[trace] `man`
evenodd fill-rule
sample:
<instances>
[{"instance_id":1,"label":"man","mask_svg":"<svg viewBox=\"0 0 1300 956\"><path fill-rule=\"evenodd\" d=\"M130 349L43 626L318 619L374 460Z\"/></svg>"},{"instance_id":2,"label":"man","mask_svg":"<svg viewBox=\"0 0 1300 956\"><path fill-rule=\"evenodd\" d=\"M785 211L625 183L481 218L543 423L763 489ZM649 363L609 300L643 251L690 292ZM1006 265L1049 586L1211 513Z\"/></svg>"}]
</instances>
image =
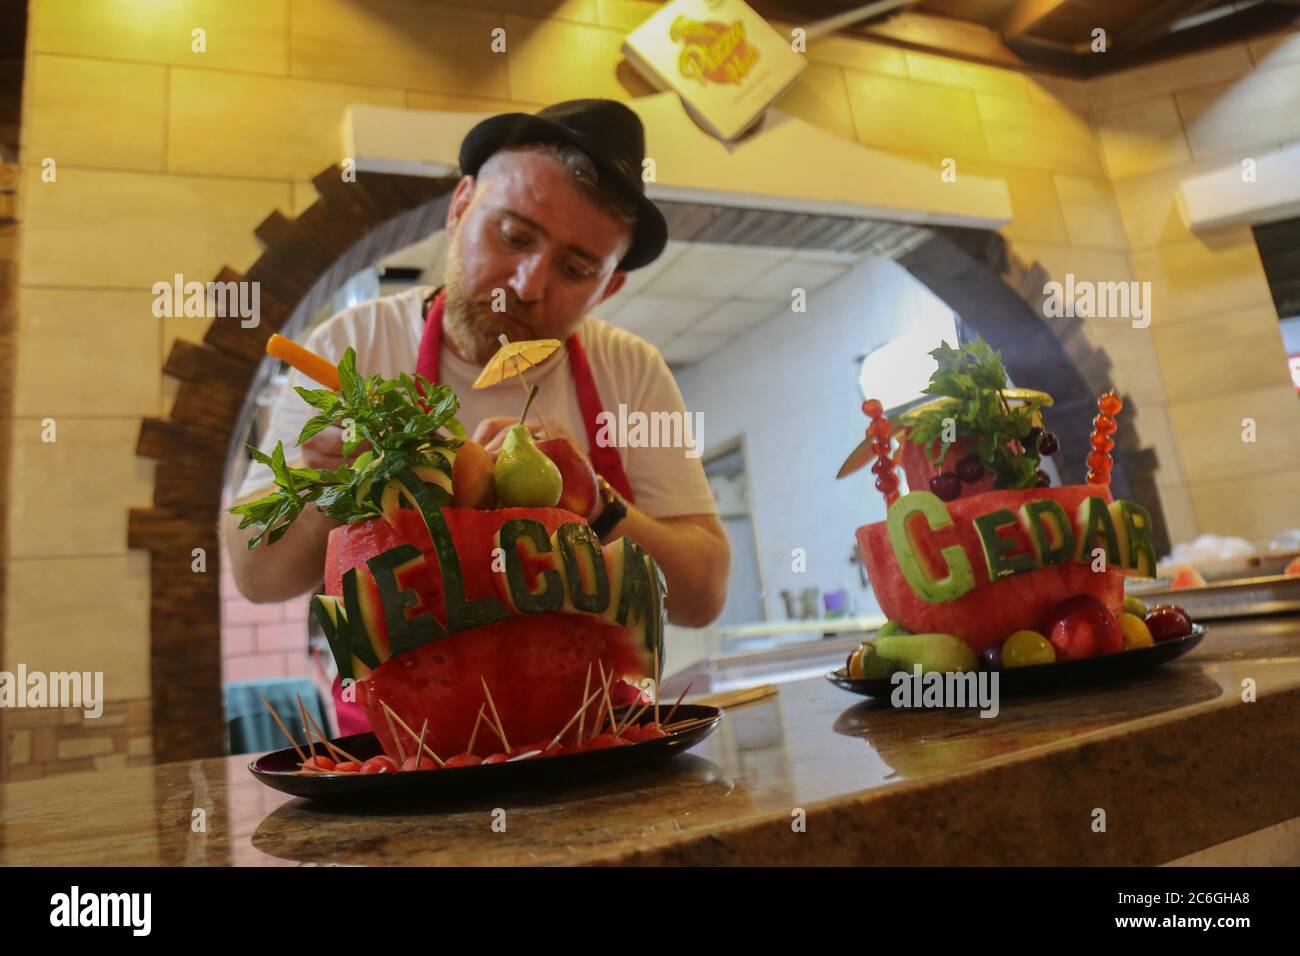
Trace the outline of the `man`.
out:
<instances>
[{"instance_id":1,"label":"man","mask_svg":"<svg viewBox=\"0 0 1300 956\"><path fill-rule=\"evenodd\" d=\"M600 478L601 495L589 519L603 541L625 536L643 546L658 562L667 580L669 621L686 626L704 626L716 618L725 603L730 554L699 459L678 448L605 448L596 439L600 411L686 412L680 393L658 350L632 334L586 315L622 287L628 271L652 263L667 243L667 224L645 195L640 172L644 156L644 130L633 111L611 100L580 100L548 106L537 114L507 114L486 119L469 132L460 150L461 177L445 217L449 246L445 286L440 291L418 288L353 307L322 323L304 344L335 362L349 345L356 349L358 372L393 377L412 370L451 387L462 401L459 416L473 439L495 454L522 407L522 390L513 382L476 392L470 386L505 334L512 340L556 338L566 345L527 375L540 389L529 426L535 435L566 438L590 458ZM312 589L321 579L328 533L337 524L310 507L275 545L245 548L253 529L238 531L238 517L223 514L222 529L238 589L253 602L282 601ZM292 462L300 427L313 412L291 386L319 387L294 371L274 406L265 451L281 439ZM331 427L301 446L301 459L309 468L334 469L342 464L342 432ZM271 481L265 466L254 465L240 492L241 502L264 494Z\"/></svg>"}]
</instances>

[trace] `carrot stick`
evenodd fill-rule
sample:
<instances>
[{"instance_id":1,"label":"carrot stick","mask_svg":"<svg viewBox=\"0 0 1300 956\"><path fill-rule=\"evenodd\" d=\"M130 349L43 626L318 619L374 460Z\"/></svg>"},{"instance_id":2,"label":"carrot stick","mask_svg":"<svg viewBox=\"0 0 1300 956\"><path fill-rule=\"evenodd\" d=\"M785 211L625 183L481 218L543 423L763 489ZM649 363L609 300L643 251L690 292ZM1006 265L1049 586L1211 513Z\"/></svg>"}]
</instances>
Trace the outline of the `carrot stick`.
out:
<instances>
[{"instance_id":1,"label":"carrot stick","mask_svg":"<svg viewBox=\"0 0 1300 956\"><path fill-rule=\"evenodd\" d=\"M273 334L266 344L267 354L285 362L315 381L334 391L339 391L340 383L337 367L322 357L291 340L278 334Z\"/></svg>"}]
</instances>

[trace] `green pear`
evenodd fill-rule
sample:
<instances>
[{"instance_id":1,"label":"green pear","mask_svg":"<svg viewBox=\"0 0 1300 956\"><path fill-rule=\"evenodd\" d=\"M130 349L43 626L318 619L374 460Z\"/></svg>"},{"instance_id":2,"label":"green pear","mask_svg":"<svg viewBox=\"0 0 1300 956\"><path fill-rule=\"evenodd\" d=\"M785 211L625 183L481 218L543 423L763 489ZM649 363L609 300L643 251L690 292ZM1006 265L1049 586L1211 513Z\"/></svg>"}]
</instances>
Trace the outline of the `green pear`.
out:
<instances>
[{"instance_id":1,"label":"green pear","mask_svg":"<svg viewBox=\"0 0 1300 956\"><path fill-rule=\"evenodd\" d=\"M493 481L498 507L555 507L563 493L563 478L556 464L538 448L526 425L521 423L510 427L495 463Z\"/></svg>"},{"instance_id":2,"label":"green pear","mask_svg":"<svg viewBox=\"0 0 1300 956\"><path fill-rule=\"evenodd\" d=\"M879 656L910 672L915 664L920 664L923 673L938 672L973 671L978 670L978 661L971 647L953 635L938 633L896 634L876 638L872 641Z\"/></svg>"}]
</instances>

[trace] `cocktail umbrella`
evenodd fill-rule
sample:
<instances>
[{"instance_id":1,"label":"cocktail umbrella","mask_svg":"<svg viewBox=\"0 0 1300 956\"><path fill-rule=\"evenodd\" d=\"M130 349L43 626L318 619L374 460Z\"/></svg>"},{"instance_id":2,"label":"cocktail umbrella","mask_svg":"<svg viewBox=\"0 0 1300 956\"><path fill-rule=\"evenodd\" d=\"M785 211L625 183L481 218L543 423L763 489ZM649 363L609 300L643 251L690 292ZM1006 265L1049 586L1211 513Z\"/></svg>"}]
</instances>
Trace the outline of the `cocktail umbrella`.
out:
<instances>
[{"instance_id":1,"label":"cocktail umbrella","mask_svg":"<svg viewBox=\"0 0 1300 956\"><path fill-rule=\"evenodd\" d=\"M518 376L526 395L530 392L524 373L526 369L539 365L557 351L563 343L556 339L530 340L511 343L503 333L500 337L502 345L487 363L473 385L473 389L480 389L499 384L509 378ZM549 439L549 429L542 418L543 430Z\"/></svg>"}]
</instances>

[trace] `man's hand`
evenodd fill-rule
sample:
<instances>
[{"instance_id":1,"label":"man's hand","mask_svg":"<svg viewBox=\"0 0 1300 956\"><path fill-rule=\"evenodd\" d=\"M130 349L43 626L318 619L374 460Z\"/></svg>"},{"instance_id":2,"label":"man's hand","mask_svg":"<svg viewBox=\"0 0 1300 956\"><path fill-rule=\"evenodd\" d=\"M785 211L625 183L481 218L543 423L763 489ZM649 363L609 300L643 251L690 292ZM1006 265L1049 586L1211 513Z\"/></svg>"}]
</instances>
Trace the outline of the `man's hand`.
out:
<instances>
[{"instance_id":1,"label":"man's hand","mask_svg":"<svg viewBox=\"0 0 1300 956\"><path fill-rule=\"evenodd\" d=\"M475 430L471 440L482 445L494 460L499 452L511 427L518 423L518 419L509 417L493 417L481 421ZM542 419L534 418L527 421L528 428L535 440L562 438L568 441L582 455L582 446L567 429L555 422L547 422L543 425Z\"/></svg>"},{"instance_id":2,"label":"man's hand","mask_svg":"<svg viewBox=\"0 0 1300 956\"><path fill-rule=\"evenodd\" d=\"M325 471L333 471L343 466L345 462L343 451L343 433L341 425L332 425L313 436L301 445L305 467ZM352 461L361 453L369 448L369 443L363 440L352 455Z\"/></svg>"}]
</instances>

